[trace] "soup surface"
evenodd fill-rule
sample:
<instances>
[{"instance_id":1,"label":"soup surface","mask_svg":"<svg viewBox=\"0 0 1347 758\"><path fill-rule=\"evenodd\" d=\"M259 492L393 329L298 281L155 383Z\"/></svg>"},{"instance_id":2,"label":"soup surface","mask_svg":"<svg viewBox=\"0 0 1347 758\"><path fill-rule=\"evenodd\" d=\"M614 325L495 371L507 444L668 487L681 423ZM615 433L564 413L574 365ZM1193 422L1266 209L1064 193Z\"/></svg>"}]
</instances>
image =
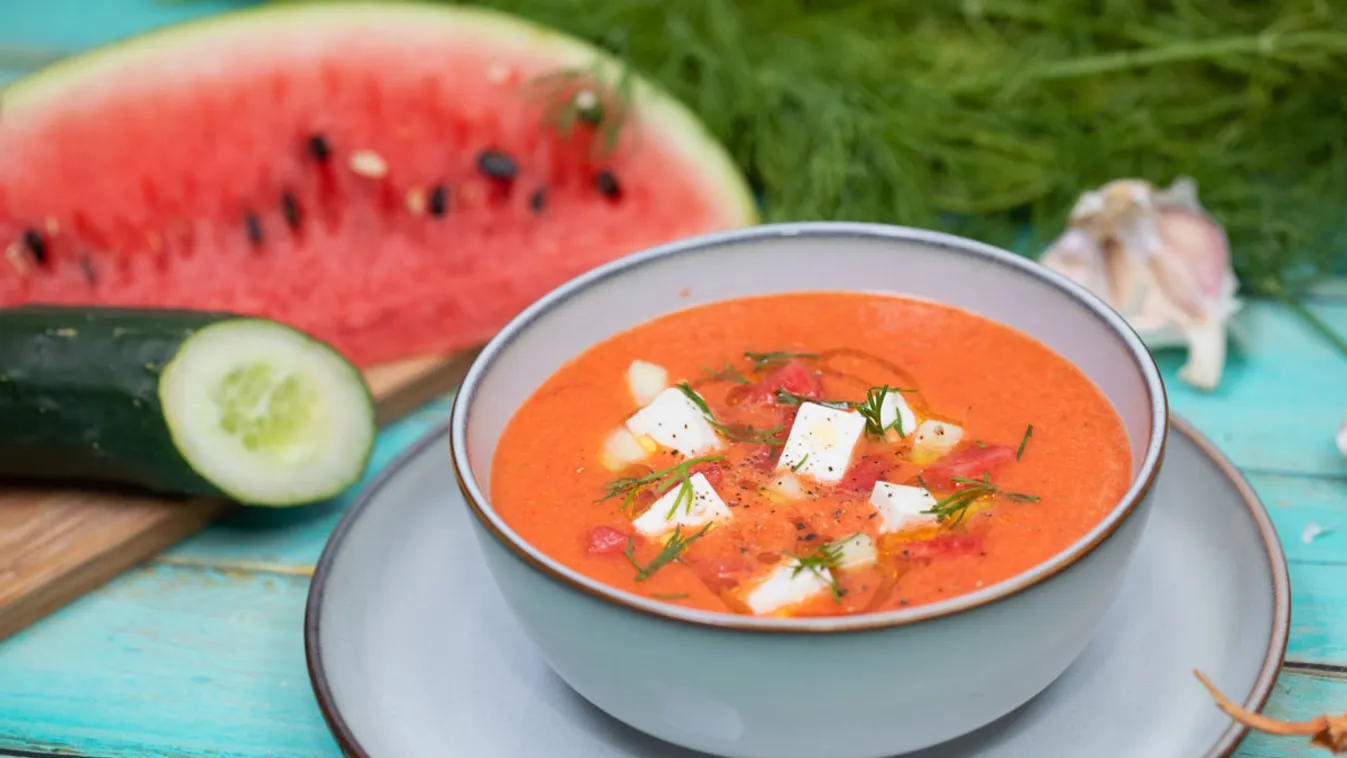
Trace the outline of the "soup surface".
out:
<instances>
[{"instance_id":1,"label":"soup surface","mask_svg":"<svg viewBox=\"0 0 1347 758\"><path fill-rule=\"evenodd\" d=\"M1093 528L1123 495L1131 480L1131 456L1121 421L1107 399L1070 363L1026 335L968 312L925 301L857 293L794 293L717 302L666 315L594 345L551 376L513 415L498 445L489 488L494 508L525 540L562 563L611 586L689 607L755 615L828 615L876 612L931 603L1002 581L1048 559Z\"/></svg>"}]
</instances>

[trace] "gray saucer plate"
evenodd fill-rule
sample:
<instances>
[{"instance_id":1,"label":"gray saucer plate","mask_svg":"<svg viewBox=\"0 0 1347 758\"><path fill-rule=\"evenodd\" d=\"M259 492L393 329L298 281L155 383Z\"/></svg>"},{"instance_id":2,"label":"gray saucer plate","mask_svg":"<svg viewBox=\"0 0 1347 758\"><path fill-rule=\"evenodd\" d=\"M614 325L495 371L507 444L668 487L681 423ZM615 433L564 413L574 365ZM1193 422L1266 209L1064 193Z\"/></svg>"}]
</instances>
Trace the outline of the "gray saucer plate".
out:
<instances>
[{"instance_id":1,"label":"gray saucer plate","mask_svg":"<svg viewBox=\"0 0 1347 758\"><path fill-rule=\"evenodd\" d=\"M550 670L513 620L480 558L449 463L446 428L428 434L385 470L346 513L321 556L309 595L305 626L307 660L318 703L345 753L376 758L479 756L486 758L690 758L696 754L650 738L610 718L570 691ZM1175 420L1152 516L1123 589L1100 634L1057 682L1025 706L986 728L909 758L1064 756L1161 758L1229 755L1244 734L1218 711L1190 672L1198 667L1233 698L1256 710L1266 700L1281 662L1288 634L1290 593L1284 558L1267 513L1236 469L1186 423Z\"/></svg>"}]
</instances>

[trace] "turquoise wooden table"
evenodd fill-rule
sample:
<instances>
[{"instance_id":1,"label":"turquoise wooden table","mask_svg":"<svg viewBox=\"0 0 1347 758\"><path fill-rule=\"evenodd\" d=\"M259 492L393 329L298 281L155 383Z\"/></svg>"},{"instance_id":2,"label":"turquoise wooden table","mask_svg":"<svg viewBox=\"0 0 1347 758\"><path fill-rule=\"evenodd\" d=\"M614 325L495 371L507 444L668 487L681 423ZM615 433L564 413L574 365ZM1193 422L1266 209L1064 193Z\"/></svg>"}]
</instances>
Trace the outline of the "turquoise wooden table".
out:
<instances>
[{"instance_id":1,"label":"turquoise wooden table","mask_svg":"<svg viewBox=\"0 0 1347 758\"><path fill-rule=\"evenodd\" d=\"M310 572L331 530L351 498L300 511L245 513L226 521L0 644L0 755L299 757L339 755L311 695L304 663L301 624ZM1347 712L1347 465L1332 445L1334 428L1347 414L1347 362L1291 314L1271 302L1251 301L1238 318L1230 363L1219 392L1200 396L1176 380L1181 354L1159 353L1173 408L1212 438L1246 473L1270 509L1289 558L1293 590L1292 630L1286 662L1266 711L1281 718L1309 718L1325 710ZM244 4L220 0L181 3L147 0L0 0L0 83L41 62L147 28ZM448 415L447 399L431 404L382 433L372 471ZM1347 334L1347 282L1333 282L1318 290L1308 306L1336 329ZM1311 754L1302 741L1253 736L1246 739L1237 755L1246 758ZM1301 538L1310 523L1327 530L1309 543ZM1272 426L1301 430L1295 435L1271 435Z\"/></svg>"}]
</instances>

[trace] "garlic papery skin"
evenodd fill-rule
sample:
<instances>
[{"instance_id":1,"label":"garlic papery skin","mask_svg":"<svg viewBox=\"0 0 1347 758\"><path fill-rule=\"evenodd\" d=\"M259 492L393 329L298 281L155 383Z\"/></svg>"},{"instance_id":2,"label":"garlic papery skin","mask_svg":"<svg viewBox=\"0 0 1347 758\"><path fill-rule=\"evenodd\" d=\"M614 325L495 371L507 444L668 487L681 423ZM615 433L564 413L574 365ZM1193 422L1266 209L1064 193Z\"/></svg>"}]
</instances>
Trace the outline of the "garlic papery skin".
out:
<instances>
[{"instance_id":1,"label":"garlic papery skin","mask_svg":"<svg viewBox=\"0 0 1347 758\"><path fill-rule=\"evenodd\" d=\"M1124 317L1150 349L1179 346L1188 348L1187 362L1178 370L1181 381L1206 392L1217 387L1225 367L1228 324L1241 305L1235 295L1239 286L1232 267L1227 235L1200 204L1194 180L1181 177L1163 191L1140 179L1119 179L1082 194L1071 212L1067 228L1039 259L1040 263L1088 289Z\"/></svg>"}]
</instances>

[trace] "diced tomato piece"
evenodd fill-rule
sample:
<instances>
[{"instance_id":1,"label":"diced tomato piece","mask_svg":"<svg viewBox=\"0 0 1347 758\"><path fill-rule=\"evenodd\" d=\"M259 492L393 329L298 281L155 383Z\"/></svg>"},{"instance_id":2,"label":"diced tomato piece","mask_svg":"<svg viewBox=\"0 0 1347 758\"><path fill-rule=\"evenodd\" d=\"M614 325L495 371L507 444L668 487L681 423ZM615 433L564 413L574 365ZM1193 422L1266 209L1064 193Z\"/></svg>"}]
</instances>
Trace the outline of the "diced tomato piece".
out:
<instances>
[{"instance_id":1,"label":"diced tomato piece","mask_svg":"<svg viewBox=\"0 0 1347 758\"><path fill-rule=\"evenodd\" d=\"M590 555L605 555L619 553L623 551L628 541L628 536L619 530L606 526L598 526L591 530L587 542L586 553Z\"/></svg>"},{"instance_id":2,"label":"diced tomato piece","mask_svg":"<svg viewBox=\"0 0 1347 758\"><path fill-rule=\"evenodd\" d=\"M802 361L798 359L792 359L774 369L757 382L737 387L727 395L727 401L732 405L745 404L762 404L774 402L777 389L783 389L792 394L807 398L816 399L822 396L823 388L821 376Z\"/></svg>"},{"instance_id":3,"label":"diced tomato piece","mask_svg":"<svg viewBox=\"0 0 1347 758\"><path fill-rule=\"evenodd\" d=\"M797 359L792 359L769 374L764 380L770 386L770 392L774 394L778 388L799 396L816 399L822 396L823 388L821 376L802 361Z\"/></svg>"},{"instance_id":4,"label":"diced tomato piece","mask_svg":"<svg viewBox=\"0 0 1347 758\"><path fill-rule=\"evenodd\" d=\"M710 590L717 593L735 587L746 577L750 569L747 561L738 555L728 555L726 556L702 558L689 563L694 572Z\"/></svg>"},{"instance_id":5,"label":"diced tomato piece","mask_svg":"<svg viewBox=\"0 0 1347 758\"><path fill-rule=\"evenodd\" d=\"M982 538L978 535L960 532L947 532L939 536L925 540L920 540L902 544L900 555L908 560L930 560L976 554L982 550Z\"/></svg>"},{"instance_id":6,"label":"diced tomato piece","mask_svg":"<svg viewBox=\"0 0 1347 758\"><path fill-rule=\"evenodd\" d=\"M889 472L889 466L887 461L879 457L870 456L858 459L849 469L843 480L839 483L839 487L844 490L858 492L868 492L872 490L876 482L883 478Z\"/></svg>"},{"instance_id":7,"label":"diced tomato piece","mask_svg":"<svg viewBox=\"0 0 1347 758\"><path fill-rule=\"evenodd\" d=\"M778 426L784 427L781 436L783 440L787 437L792 426L799 412L799 406L787 406L783 405L778 407L779 419Z\"/></svg>"},{"instance_id":8,"label":"diced tomato piece","mask_svg":"<svg viewBox=\"0 0 1347 758\"><path fill-rule=\"evenodd\" d=\"M1003 445L990 445L986 447L970 446L956 451L946 456L929 467L922 475L923 480L928 486L938 490L957 489L964 485L952 481L953 478L972 479L982 479L985 474L990 478L1001 465L1014 458L1014 449Z\"/></svg>"},{"instance_id":9,"label":"diced tomato piece","mask_svg":"<svg viewBox=\"0 0 1347 758\"><path fill-rule=\"evenodd\" d=\"M723 473L721 468L716 461L705 461L689 467L689 476L699 473L703 474L712 487L717 487L722 483Z\"/></svg>"},{"instance_id":10,"label":"diced tomato piece","mask_svg":"<svg viewBox=\"0 0 1347 758\"><path fill-rule=\"evenodd\" d=\"M747 457L748 462L758 469L764 471L774 471L779 457L780 447L766 444L762 444Z\"/></svg>"}]
</instances>

